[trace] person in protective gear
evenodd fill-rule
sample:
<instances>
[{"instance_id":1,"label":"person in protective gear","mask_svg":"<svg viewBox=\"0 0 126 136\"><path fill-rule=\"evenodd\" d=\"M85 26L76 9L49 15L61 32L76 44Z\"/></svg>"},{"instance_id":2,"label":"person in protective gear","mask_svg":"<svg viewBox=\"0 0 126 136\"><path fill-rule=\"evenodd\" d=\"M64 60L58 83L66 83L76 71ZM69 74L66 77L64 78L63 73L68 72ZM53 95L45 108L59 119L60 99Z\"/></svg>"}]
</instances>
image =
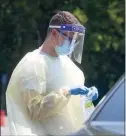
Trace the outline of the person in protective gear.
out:
<instances>
[{"instance_id":1,"label":"person in protective gear","mask_svg":"<svg viewBox=\"0 0 126 136\"><path fill-rule=\"evenodd\" d=\"M83 44L85 29L74 16L70 12L62 11L53 16L50 22L46 40L45 41L40 48L26 54L23 58L18 64L13 72L7 89L6 96L7 112L8 116L11 135L28 135L32 136L62 135L66 135L74 132L82 127L83 123L83 114L82 110L80 106L80 96L75 93L77 91L87 95L91 91L88 91L85 93L84 88L80 88L85 85L84 84L85 79L82 71L72 62L72 56L77 62L81 63L82 54L83 48ZM72 89L70 88L74 88L74 93L72 96ZM68 55L71 57L70 59ZM71 89L64 89L69 88Z\"/></svg>"}]
</instances>

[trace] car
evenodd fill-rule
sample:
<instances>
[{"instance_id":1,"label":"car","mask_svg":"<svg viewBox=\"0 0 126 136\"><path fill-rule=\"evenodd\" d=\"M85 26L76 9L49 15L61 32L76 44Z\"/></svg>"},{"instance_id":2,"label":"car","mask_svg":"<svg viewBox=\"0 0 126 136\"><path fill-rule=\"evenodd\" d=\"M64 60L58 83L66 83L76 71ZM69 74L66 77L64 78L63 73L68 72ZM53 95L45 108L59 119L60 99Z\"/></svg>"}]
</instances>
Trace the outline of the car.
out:
<instances>
[{"instance_id":1,"label":"car","mask_svg":"<svg viewBox=\"0 0 126 136\"><path fill-rule=\"evenodd\" d=\"M0 130L1 128L1 136L10 136L10 132L8 123L8 119L6 115L4 118L5 118L4 121L5 119L5 124L1 126Z\"/></svg>"},{"instance_id":2,"label":"car","mask_svg":"<svg viewBox=\"0 0 126 136\"><path fill-rule=\"evenodd\" d=\"M70 135L71 136L106 136L114 136L118 135L119 136L123 136L124 134L124 127L125 113L124 109L125 109L124 105L125 89L124 90L125 79L124 74L120 79L114 86L101 100L96 107L94 111L90 116L88 120L84 123L83 128L76 132Z\"/></svg>"}]
</instances>

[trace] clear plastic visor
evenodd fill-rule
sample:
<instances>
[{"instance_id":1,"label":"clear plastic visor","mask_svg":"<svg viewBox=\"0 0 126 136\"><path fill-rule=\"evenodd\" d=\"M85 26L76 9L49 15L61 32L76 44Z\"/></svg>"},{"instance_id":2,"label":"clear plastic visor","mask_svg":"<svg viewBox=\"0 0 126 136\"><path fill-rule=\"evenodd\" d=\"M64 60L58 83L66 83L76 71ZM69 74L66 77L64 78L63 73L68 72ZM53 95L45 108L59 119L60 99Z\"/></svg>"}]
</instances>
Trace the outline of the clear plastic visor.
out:
<instances>
[{"instance_id":1,"label":"clear plastic visor","mask_svg":"<svg viewBox=\"0 0 126 136\"><path fill-rule=\"evenodd\" d=\"M81 63L83 51L84 41L85 32L85 28L82 26L64 25L60 25L62 26L49 26L49 28L54 29L55 29L59 32L59 36L60 34L58 41L59 39L59 43L62 43L67 40L67 44L69 44L70 51L69 54L67 54L72 59L78 62L79 63ZM61 45L62 47L62 44Z\"/></svg>"}]
</instances>

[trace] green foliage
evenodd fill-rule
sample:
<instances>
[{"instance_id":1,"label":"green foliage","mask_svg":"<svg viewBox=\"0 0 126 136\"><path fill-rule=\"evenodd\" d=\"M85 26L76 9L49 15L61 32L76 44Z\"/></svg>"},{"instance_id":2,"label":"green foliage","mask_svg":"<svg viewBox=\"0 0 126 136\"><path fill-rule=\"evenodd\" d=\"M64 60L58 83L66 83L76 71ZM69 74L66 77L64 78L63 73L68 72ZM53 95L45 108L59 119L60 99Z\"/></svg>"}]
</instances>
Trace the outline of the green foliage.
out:
<instances>
[{"instance_id":1,"label":"green foliage","mask_svg":"<svg viewBox=\"0 0 126 136\"><path fill-rule=\"evenodd\" d=\"M124 72L124 58L125 54L124 49L124 12L125 14L124 5L124 1L122 0L119 1L115 0L96 0L88 1L82 0L74 0L70 1L66 0L61 0L60 2L57 0L53 0L49 1L45 0L12 0L14 1L8 0L1 0L0 3L0 72L11 73L14 68L18 62L23 56L26 53L38 47L37 34L40 25L44 26L43 27L43 31L41 35L44 39L46 35L46 31L50 18L54 15L55 11L61 10L65 10L69 11L75 15L86 28L85 40L84 45L83 60L82 64L78 66L84 71L86 79L86 85L90 86L95 85L99 88L100 96L102 97Z\"/></svg>"}]
</instances>

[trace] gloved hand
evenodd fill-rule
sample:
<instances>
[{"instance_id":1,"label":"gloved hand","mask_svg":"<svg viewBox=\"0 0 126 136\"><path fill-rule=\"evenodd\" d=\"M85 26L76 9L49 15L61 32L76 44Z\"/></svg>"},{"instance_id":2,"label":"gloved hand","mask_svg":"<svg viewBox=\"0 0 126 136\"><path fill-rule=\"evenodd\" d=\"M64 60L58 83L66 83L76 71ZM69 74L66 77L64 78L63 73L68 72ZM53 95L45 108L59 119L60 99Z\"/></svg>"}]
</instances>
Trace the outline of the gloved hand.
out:
<instances>
[{"instance_id":1,"label":"gloved hand","mask_svg":"<svg viewBox=\"0 0 126 136\"><path fill-rule=\"evenodd\" d=\"M94 86L89 88L88 87L89 91L86 95L87 99L91 101L93 101L97 99L99 95L97 88Z\"/></svg>"},{"instance_id":2,"label":"gloved hand","mask_svg":"<svg viewBox=\"0 0 126 136\"><path fill-rule=\"evenodd\" d=\"M85 86L81 87L75 88L69 90L68 93L71 95L84 95L88 98L86 99L93 101L97 99L98 97L98 92L97 88L93 86L93 87L88 88Z\"/></svg>"},{"instance_id":3,"label":"gloved hand","mask_svg":"<svg viewBox=\"0 0 126 136\"><path fill-rule=\"evenodd\" d=\"M84 87L73 88L69 90L69 94L72 95L88 95L86 94L90 91L89 90L87 87L83 86Z\"/></svg>"}]
</instances>

